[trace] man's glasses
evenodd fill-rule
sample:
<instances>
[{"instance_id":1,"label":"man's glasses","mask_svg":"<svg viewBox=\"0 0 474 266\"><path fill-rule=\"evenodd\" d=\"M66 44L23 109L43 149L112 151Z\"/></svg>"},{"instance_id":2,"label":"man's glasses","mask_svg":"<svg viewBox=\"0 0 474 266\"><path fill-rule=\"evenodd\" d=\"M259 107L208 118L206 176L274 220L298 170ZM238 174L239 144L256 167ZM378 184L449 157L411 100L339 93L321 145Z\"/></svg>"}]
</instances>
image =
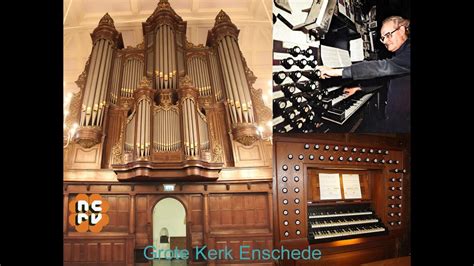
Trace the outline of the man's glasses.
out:
<instances>
[{"instance_id":1,"label":"man's glasses","mask_svg":"<svg viewBox=\"0 0 474 266\"><path fill-rule=\"evenodd\" d=\"M383 43L385 39L385 38L389 38L389 39L391 38L393 33L401 28L399 27L394 30L390 32L388 32L382 36L381 35L380 41Z\"/></svg>"}]
</instances>

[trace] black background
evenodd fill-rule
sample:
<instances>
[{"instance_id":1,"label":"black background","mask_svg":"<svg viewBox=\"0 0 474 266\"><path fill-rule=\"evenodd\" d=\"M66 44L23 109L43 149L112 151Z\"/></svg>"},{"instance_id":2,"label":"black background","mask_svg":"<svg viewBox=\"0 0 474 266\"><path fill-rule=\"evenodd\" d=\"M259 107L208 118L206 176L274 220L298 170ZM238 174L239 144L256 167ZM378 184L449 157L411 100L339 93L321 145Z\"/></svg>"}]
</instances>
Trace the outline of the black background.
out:
<instances>
[{"instance_id":1,"label":"black background","mask_svg":"<svg viewBox=\"0 0 474 266\"><path fill-rule=\"evenodd\" d=\"M2 224L2 244L0 248L0 264L5 265L6 256L15 265L46 262L41 265L62 265L62 225L63 221L62 176L63 31L62 18L63 4L59 1L21 2L22 6L4 8L16 12L4 16L3 48L2 103L2 159L2 200L1 218ZM412 56L412 192L412 237L412 253L413 265L427 265L430 261L437 265L453 265L463 256L472 257L472 251L462 252L466 247L471 247L472 231L471 207L473 193L463 191L461 187L468 187L473 175L472 165L471 132L468 128L472 120L472 99L465 94L472 88L469 75L462 72L463 67L454 61L457 57L452 52L460 49L467 57L471 50L460 46L468 24L463 24L461 20L469 20L469 16L458 15L456 10L445 10L450 6L424 1L377 0L376 5L384 7L385 13L380 12L378 16L401 15L411 19ZM453 31L459 27L463 33L458 35ZM446 17L449 12L455 17Z\"/></svg>"}]
</instances>

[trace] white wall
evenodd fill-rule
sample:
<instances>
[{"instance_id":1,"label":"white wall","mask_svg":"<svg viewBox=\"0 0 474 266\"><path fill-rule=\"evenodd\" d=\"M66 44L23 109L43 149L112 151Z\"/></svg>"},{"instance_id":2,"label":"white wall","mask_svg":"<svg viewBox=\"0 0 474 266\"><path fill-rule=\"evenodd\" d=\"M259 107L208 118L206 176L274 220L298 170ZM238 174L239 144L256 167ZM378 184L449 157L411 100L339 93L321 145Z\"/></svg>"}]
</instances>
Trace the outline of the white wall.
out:
<instances>
[{"instance_id":1,"label":"white wall","mask_svg":"<svg viewBox=\"0 0 474 266\"><path fill-rule=\"evenodd\" d=\"M157 243L160 235L160 230L165 226L168 230L170 238L174 236L182 237L186 236L186 225L185 216L186 216L184 207L178 200L171 198L166 198L159 201L155 206L153 210L153 244Z\"/></svg>"}]
</instances>

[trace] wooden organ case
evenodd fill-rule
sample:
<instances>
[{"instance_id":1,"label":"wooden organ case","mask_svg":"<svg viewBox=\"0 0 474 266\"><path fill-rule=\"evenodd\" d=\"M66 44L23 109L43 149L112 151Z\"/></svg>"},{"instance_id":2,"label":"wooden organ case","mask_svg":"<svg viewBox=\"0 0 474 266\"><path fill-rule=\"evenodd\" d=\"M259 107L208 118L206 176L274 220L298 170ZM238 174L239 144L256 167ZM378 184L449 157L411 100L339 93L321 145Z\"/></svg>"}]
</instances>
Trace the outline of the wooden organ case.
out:
<instances>
[{"instance_id":1,"label":"wooden organ case","mask_svg":"<svg viewBox=\"0 0 474 266\"><path fill-rule=\"evenodd\" d=\"M167 0L160 0L153 14L142 24L144 43L124 48L122 37L109 14L105 14L91 35L93 44L91 54L83 72L76 82L80 90L72 99L66 123L65 132L77 124L78 130L64 148L64 265L151 265L143 257L144 247L153 244L153 209L161 199L174 198L185 208L186 238L170 244L191 249L205 246L209 249L233 248L237 252L240 245L271 249L273 245L271 158L271 129L264 133L257 131L258 126L264 126L271 118L271 109L264 105L260 91L252 88L256 78L248 67L238 43L239 31L222 9L216 17L214 26L209 30L206 44L194 45L186 40L186 23L171 7ZM100 233L78 232L68 223L69 205L76 195L98 193L109 202L110 223ZM187 263L191 265L206 265L207 261L198 261L193 257ZM236 262L216 260L208 263L222 265ZM173 191L166 190L164 183L173 184ZM260 262L261 266L272 263Z\"/></svg>"},{"instance_id":2,"label":"wooden organ case","mask_svg":"<svg viewBox=\"0 0 474 266\"><path fill-rule=\"evenodd\" d=\"M304 249L308 247L321 250L321 259L317 261L281 261L281 265L354 265L389 258L408 255L409 249L410 196L409 191L410 177L409 170L409 140L407 135L385 136L349 134L288 134L274 134L274 206L275 248L282 246L289 249ZM360 187L360 195L354 194L354 187ZM340 185L339 192L334 186Z\"/></svg>"}]
</instances>

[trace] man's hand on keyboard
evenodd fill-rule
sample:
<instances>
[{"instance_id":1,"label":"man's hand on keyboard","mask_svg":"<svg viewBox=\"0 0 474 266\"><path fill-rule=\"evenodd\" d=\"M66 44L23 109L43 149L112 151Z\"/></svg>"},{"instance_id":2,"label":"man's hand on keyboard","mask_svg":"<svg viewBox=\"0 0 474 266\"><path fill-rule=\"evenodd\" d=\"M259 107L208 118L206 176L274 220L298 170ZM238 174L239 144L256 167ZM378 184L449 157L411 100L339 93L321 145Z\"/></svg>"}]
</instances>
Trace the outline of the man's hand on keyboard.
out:
<instances>
[{"instance_id":1,"label":"man's hand on keyboard","mask_svg":"<svg viewBox=\"0 0 474 266\"><path fill-rule=\"evenodd\" d=\"M359 87L347 87L349 88L344 88L344 90L343 91L345 96L348 97L352 95L357 91L361 90L361 88Z\"/></svg>"}]
</instances>

